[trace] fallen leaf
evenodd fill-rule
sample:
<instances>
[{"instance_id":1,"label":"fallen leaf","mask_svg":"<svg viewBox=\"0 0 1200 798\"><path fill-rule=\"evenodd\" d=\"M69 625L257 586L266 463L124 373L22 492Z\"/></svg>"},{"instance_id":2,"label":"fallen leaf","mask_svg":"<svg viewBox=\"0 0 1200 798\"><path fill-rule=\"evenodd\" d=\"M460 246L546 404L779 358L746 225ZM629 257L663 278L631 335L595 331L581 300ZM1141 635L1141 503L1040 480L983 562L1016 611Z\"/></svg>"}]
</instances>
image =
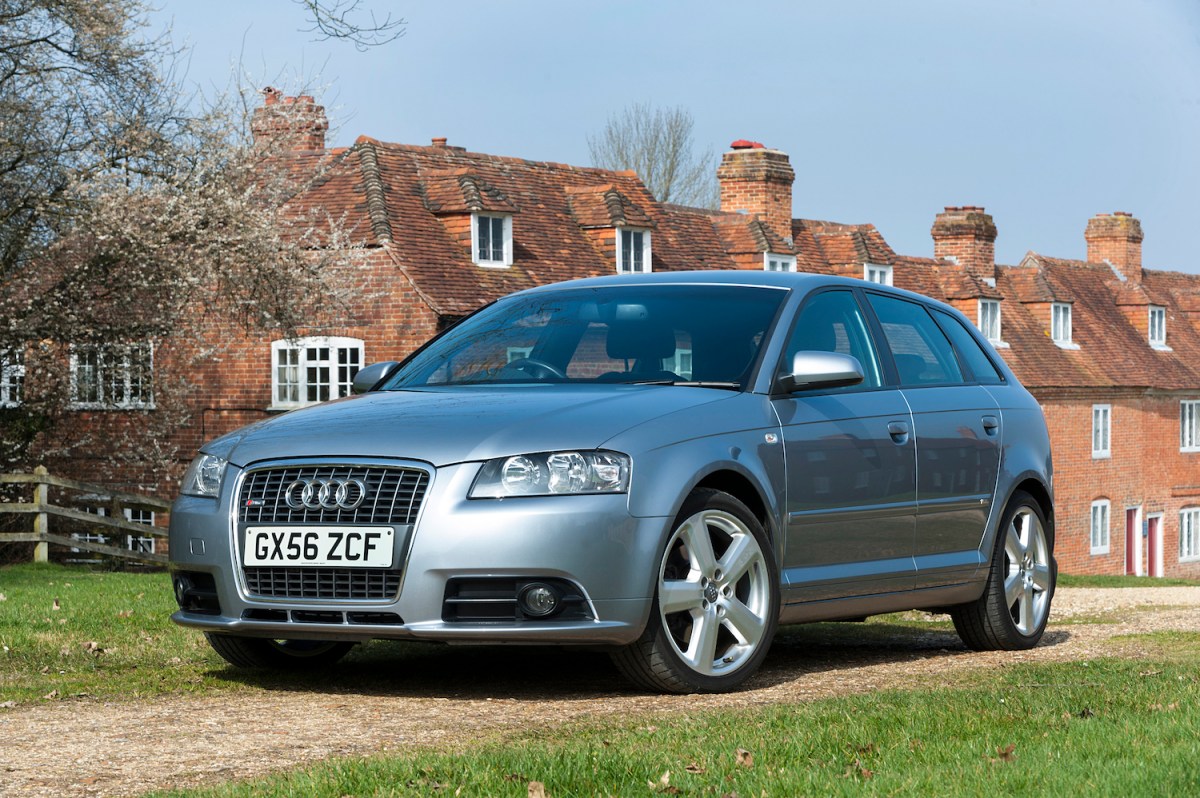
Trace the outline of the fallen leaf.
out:
<instances>
[{"instance_id":1,"label":"fallen leaf","mask_svg":"<svg viewBox=\"0 0 1200 798\"><path fill-rule=\"evenodd\" d=\"M130 618L133 614L133 610L125 610L117 612L117 617L122 618Z\"/></svg>"},{"instance_id":2,"label":"fallen leaf","mask_svg":"<svg viewBox=\"0 0 1200 798\"><path fill-rule=\"evenodd\" d=\"M1156 676L1161 674L1163 672L1160 670L1149 670L1145 671L1141 671L1139 675L1143 677ZM4 596L0 595L0 600L2 600Z\"/></svg>"},{"instance_id":3,"label":"fallen leaf","mask_svg":"<svg viewBox=\"0 0 1200 798\"><path fill-rule=\"evenodd\" d=\"M528 784L528 798L549 798L545 788L544 783L537 781L530 781Z\"/></svg>"},{"instance_id":4,"label":"fallen leaf","mask_svg":"<svg viewBox=\"0 0 1200 798\"><path fill-rule=\"evenodd\" d=\"M1085 707L1078 713L1078 717L1083 718L1089 718L1095 715L1094 711L1089 708L1091 707Z\"/></svg>"},{"instance_id":5,"label":"fallen leaf","mask_svg":"<svg viewBox=\"0 0 1200 798\"><path fill-rule=\"evenodd\" d=\"M59 600L55 597L52 604L52 611L57 611L61 609Z\"/></svg>"},{"instance_id":6,"label":"fallen leaf","mask_svg":"<svg viewBox=\"0 0 1200 798\"><path fill-rule=\"evenodd\" d=\"M685 767L685 771L692 774L703 774L707 772L707 769L701 765L695 762L691 762Z\"/></svg>"},{"instance_id":7,"label":"fallen leaf","mask_svg":"<svg viewBox=\"0 0 1200 798\"><path fill-rule=\"evenodd\" d=\"M88 641L81 644L81 648L86 652L93 654L95 657L105 653L105 649L96 642L94 641Z\"/></svg>"},{"instance_id":8,"label":"fallen leaf","mask_svg":"<svg viewBox=\"0 0 1200 798\"><path fill-rule=\"evenodd\" d=\"M45 675L49 674L50 670L49 666L46 666L41 669L40 674Z\"/></svg>"},{"instance_id":9,"label":"fallen leaf","mask_svg":"<svg viewBox=\"0 0 1200 798\"><path fill-rule=\"evenodd\" d=\"M58 698L60 692L56 689L41 697L45 699L52 700Z\"/></svg>"},{"instance_id":10,"label":"fallen leaf","mask_svg":"<svg viewBox=\"0 0 1200 798\"><path fill-rule=\"evenodd\" d=\"M8 709L16 707L16 701L8 701L0 702L0 709Z\"/></svg>"},{"instance_id":11,"label":"fallen leaf","mask_svg":"<svg viewBox=\"0 0 1200 798\"><path fill-rule=\"evenodd\" d=\"M0 602L7 601L7 597L4 593L0 593Z\"/></svg>"},{"instance_id":12,"label":"fallen leaf","mask_svg":"<svg viewBox=\"0 0 1200 798\"><path fill-rule=\"evenodd\" d=\"M735 762L737 766L751 768L754 766L754 761L753 754L747 750L742 748L737 748L735 755Z\"/></svg>"},{"instance_id":13,"label":"fallen leaf","mask_svg":"<svg viewBox=\"0 0 1200 798\"><path fill-rule=\"evenodd\" d=\"M991 760L994 762L998 762L1002 761L1007 762L1011 762L1015 761L1015 744L1010 744L1004 747L997 747L998 759Z\"/></svg>"}]
</instances>

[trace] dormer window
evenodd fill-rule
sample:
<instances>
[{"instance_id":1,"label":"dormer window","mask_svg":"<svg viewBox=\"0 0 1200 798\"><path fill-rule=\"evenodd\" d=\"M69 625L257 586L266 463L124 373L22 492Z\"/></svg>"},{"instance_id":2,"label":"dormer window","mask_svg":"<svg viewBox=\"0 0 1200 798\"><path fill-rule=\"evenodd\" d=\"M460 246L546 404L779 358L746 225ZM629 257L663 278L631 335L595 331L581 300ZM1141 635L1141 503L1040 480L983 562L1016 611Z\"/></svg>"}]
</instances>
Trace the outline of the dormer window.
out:
<instances>
[{"instance_id":1,"label":"dormer window","mask_svg":"<svg viewBox=\"0 0 1200 798\"><path fill-rule=\"evenodd\" d=\"M1079 347L1072 342L1072 305L1065 303L1053 303L1051 309L1051 337L1054 343L1063 348L1077 349Z\"/></svg>"},{"instance_id":2,"label":"dormer window","mask_svg":"<svg viewBox=\"0 0 1200 798\"><path fill-rule=\"evenodd\" d=\"M797 269L796 257L792 255L783 255L768 252L764 254L764 270L772 272L795 272Z\"/></svg>"},{"instance_id":3,"label":"dormer window","mask_svg":"<svg viewBox=\"0 0 1200 798\"><path fill-rule=\"evenodd\" d=\"M471 218L472 226L472 257L476 264L489 267L510 267L513 261L512 232L512 217L508 215L495 215L473 214Z\"/></svg>"},{"instance_id":4,"label":"dormer window","mask_svg":"<svg viewBox=\"0 0 1200 798\"><path fill-rule=\"evenodd\" d=\"M999 300L987 299L980 299L978 309L978 327L985 337L994 344L1001 342L1001 309Z\"/></svg>"},{"instance_id":5,"label":"dormer window","mask_svg":"<svg viewBox=\"0 0 1200 798\"><path fill-rule=\"evenodd\" d=\"M1151 306L1148 311L1149 335L1149 343L1153 348L1160 349L1167 349L1166 342L1166 334L1165 325L1166 321L1165 308L1157 306Z\"/></svg>"},{"instance_id":6,"label":"dormer window","mask_svg":"<svg viewBox=\"0 0 1200 798\"><path fill-rule=\"evenodd\" d=\"M868 263L864 265L864 279L868 281L883 285L889 286L893 285L893 268L889 265L881 265Z\"/></svg>"},{"instance_id":7,"label":"dormer window","mask_svg":"<svg viewBox=\"0 0 1200 798\"><path fill-rule=\"evenodd\" d=\"M650 231L622 228L617 231L616 261L617 272L621 274L632 273L647 273L651 271L651 236Z\"/></svg>"}]
</instances>

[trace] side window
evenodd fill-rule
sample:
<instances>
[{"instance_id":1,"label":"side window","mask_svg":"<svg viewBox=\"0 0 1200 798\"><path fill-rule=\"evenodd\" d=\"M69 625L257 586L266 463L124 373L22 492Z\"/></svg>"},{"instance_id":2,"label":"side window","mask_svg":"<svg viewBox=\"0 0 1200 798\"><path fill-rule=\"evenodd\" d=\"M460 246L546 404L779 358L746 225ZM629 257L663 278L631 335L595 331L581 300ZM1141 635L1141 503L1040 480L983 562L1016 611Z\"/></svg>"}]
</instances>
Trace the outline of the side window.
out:
<instances>
[{"instance_id":1,"label":"side window","mask_svg":"<svg viewBox=\"0 0 1200 798\"><path fill-rule=\"evenodd\" d=\"M882 327L889 346L892 352L902 385L932 385L962 383L963 376L950 342L926 309L920 304L884 295L870 294L869 299Z\"/></svg>"},{"instance_id":2,"label":"side window","mask_svg":"<svg viewBox=\"0 0 1200 798\"><path fill-rule=\"evenodd\" d=\"M989 385L1003 384L1003 377L978 342L962 324L959 320L944 312L935 310L935 315L942 329L950 339L955 349L971 371L976 382Z\"/></svg>"},{"instance_id":3,"label":"side window","mask_svg":"<svg viewBox=\"0 0 1200 798\"><path fill-rule=\"evenodd\" d=\"M850 291L827 291L814 296L807 301L798 315L787 346L782 371L789 371L794 355L800 351L826 351L849 355L858 359L865 373L862 384L837 390L879 387L882 383L878 361L867 327L858 304Z\"/></svg>"}]
</instances>

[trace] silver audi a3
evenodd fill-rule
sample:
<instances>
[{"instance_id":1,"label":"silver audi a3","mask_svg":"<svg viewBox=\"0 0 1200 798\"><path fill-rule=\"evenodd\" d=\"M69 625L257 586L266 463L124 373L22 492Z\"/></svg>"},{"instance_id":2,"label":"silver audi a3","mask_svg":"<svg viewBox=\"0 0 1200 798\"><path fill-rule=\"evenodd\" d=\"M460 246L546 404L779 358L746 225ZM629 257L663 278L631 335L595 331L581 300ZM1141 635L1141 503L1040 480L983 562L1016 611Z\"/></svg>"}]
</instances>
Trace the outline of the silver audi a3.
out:
<instances>
[{"instance_id":1,"label":"silver audi a3","mask_svg":"<svg viewBox=\"0 0 1200 798\"><path fill-rule=\"evenodd\" d=\"M539 287L496 301L437 337L402 362L377 363L356 375L355 395L253 424L205 445L188 470L171 516L170 547L178 623L204 631L214 649L234 666L290 668L328 665L359 642L380 638L472 643L570 644L608 647L619 670L646 689L679 692L732 690L762 664L778 624L845 619L911 609L948 612L965 644L974 649L1022 649L1037 645L1046 625L1055 586L1051 451L1041 408L962 313L928 298L859 280L761 272L693 272L595 278Z\"/></svg>"}]
</instances>

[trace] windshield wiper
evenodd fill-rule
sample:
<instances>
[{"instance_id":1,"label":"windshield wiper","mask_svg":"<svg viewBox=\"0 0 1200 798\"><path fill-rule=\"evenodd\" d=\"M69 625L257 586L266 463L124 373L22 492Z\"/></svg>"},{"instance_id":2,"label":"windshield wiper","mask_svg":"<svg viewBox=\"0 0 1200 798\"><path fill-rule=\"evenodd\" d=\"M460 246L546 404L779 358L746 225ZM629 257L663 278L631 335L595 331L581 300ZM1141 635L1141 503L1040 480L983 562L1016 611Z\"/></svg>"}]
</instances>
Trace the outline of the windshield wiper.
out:
<instances>
[{"instance_id":1,"label":"windshield wiper","mask_svg":"<svg viewBox=\"0 0 1200 798\"><path fill-rule=\"evenodd\" d=\"M729 381L694 381L684 380L655 379L649 380L631 382L623 384L648 385L667 385L687 387L696 387L735 390L741 391L742 387L741 383Z\"/></svg>"}]
</instances>

